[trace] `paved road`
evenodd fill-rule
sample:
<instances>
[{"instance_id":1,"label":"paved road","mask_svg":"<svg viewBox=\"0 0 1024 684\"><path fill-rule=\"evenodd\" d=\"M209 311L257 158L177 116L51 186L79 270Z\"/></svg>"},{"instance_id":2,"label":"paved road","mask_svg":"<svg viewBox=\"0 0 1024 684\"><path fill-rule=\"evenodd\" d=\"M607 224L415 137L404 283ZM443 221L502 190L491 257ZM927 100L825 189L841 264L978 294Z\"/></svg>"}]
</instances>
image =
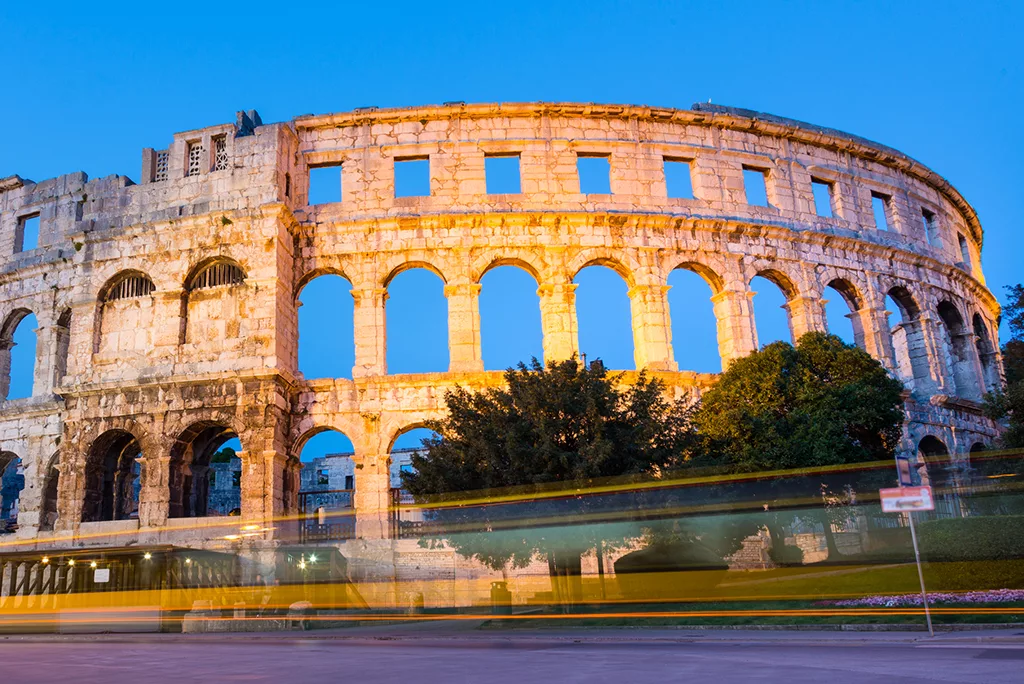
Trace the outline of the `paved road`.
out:
<instances>
[{"instance_id":1,"label":"paved road","mask_svg":"<svg viewBox=\"0 0 1024 684\"><path fill-rule=\"evenodd\" d=\"M452 629L437 625L410 630L386 626L328 634L315 632L303 635L100 637L0 639L0 683L11 684L56 682L82 684L229 682L278 682L296 684L348 681L366 684L378 682L522 684L531 682L600 683L732 682L845 683L977 682L989 684L1024 681L1024 637L1012 632L982 637L969 633L928 639L919 634L706 633L642 630L560 632L470 632L467 625Z\"/></svg>"}]
</instances>

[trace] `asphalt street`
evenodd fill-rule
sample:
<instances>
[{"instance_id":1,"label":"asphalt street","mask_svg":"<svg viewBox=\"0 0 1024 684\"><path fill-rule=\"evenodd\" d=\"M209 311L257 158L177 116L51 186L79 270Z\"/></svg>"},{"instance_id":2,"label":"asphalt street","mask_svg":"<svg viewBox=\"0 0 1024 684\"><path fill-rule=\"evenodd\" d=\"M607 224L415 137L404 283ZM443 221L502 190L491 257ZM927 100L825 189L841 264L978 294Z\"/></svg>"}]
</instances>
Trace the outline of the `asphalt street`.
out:
<instances>
[{"instance_id":1,"label":"asphalt street","mask_svg":"<svg viewBox=\"0 0 1024 684\"><path fill-rule=\"evenodd\" d=\"M82 684L226 682L279 682L297 684L341 681L434 683L621 682L724 682L850 683L973 682L989 684L1024 681L1024 632L942 634L934 640L917 632L868 634L781 632L760 633L692 632L677 630L538 631L490 632L428 624L414 629L388 626L323 633L259 635L153 635L149 637L8 637L0 639L0 683L11 684L56 682Z\"/></svg>"}]
</instances>

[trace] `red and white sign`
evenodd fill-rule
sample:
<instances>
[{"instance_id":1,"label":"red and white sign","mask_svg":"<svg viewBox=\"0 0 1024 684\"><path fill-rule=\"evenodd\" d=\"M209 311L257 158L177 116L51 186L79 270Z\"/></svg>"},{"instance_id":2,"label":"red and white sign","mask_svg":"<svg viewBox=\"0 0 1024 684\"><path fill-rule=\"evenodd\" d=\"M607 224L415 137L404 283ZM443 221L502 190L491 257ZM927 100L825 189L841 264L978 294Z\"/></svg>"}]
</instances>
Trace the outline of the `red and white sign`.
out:
<instances>
[{"instance_id":1,"label":"red and white sign","mask_svg":"<svg viewBox=\"0 0 1024 684\"><path fill-rule=\"evenodd\" d=\"M934 510L934 501L931 486L922 486L920 487L906 487L881 489L879 493L883 512L894 512L925 511Z\"/></svg>"}]
</instances>

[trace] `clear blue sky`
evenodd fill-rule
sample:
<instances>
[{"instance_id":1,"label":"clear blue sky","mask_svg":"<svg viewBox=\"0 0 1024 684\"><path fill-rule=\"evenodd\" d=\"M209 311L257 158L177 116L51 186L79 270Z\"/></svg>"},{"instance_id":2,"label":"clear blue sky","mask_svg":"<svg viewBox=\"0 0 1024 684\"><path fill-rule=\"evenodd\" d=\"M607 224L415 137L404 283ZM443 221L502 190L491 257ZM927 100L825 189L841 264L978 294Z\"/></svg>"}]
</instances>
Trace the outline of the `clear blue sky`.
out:
<instances>
[{"instance_id":1,"label":"clear blue sky","mask_svg":"<svg viewBox=\"0 0 1024 684\"><path fill-rule=\"evenodd\" d=\"M4 64L4 100L0 109L0 177L14 173L36 180L83 169L93 177L116 173L138 178L141 148L166 146L173 132L232 121L236 110L256 107L267 122L364 106L404 106L450 101L583 101L648 104L685 108L697 100L750 108L845 130L900 149L947 177L977 209L986 232L983 262L989 285L1002 300L1003 286L1022 281L1021 163L1024 150L1015 124L1024 106L1020 28L1024 21L1021 3L876 2L794 2L771 6L765 2L604 2L425 3L396 1L389 3L176 3L173 9L141 4L108 9L103 3L4 3L0 10L0 63ZM392 370L443 367L447 356L441 284L430 274L409 272L397 281L388 308ZM486 281L482 301L485 363L498 368L540 350L534 287L523 273L504 268ZM632 364L625 287L608 273L587 269L579 278L580 342L590 358L603 357L612 367ZM691 361L682 366L714 371L713 322L700 284L678 274L672 293L676 351ZM785 335L779 295L759 285L755 306L762 343ZM309 334L352 335L336 290L304 292L307 310L332 306L334 331L305 322ZM307 368L352 367L344 352L323 348L303 354ZM849 324L831 305L828 318L838 327Z\"/></svg>"}]
</instances>

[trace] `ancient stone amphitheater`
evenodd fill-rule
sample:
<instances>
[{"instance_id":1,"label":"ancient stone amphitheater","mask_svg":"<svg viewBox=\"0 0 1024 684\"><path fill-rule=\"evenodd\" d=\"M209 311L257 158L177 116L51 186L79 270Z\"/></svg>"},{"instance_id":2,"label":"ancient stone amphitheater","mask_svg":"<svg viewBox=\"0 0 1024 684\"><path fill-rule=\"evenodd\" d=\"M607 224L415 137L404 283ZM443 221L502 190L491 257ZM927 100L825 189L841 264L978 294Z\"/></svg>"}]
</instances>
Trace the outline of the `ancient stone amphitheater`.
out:
<instances>
[{"instance_id":1,"label":"ancient stone amphitheater","mask_svg":"<svg viewBox=\"0 0 1024 684\"><path fill-rule=\"evenodd\" d=\"M998 305L980 273L982 230L974 209L944 178L900 152L842 132L749 111L700 104L689 110L585 104L455 104L407 109L366 109L263 125L255 112L239 113L237 122L175 134L165 150L143 150L141 183L120 175L91 180L82 172L35 183L13 175L0 181L0 249L6 255L0 280L0 366L8 376L14 330L30 312L38 322L33 396L0 402L0 470L19 458L24 478L15 539L40 546L141 543L206 544L244 525L272 543L275 518L296 512L300 448L315 433L331 427L350 437L355 447L357 536L363 540L388 539L389 453L397 434L440 414L444 391L456 384L477 388L501 382L501 373L483 371L478 304L481 277L492 267L515 264L538 281L545 359L565 358L578 350L573 276L590 264L610 266L628 283L636 366L656 372L676 395L695 395L715 378L677 367L672 348L667 278L674 269L694 270L710 285L723 363L757 349L750 281L760 274L784 291L792 335L825 329L825 288L836 290L849 307L858 343L907 384L905 450L959 455L992 441L997 429L978 410L983 392L1000 380L997 334ZM451 367L444 373L390 375L386 363L385 301L392 278L413 267L426 267L444 279ZM310 279L329 272L345 276L354 296L355 362L352 379L305 379L298 371L298 295ZM234 436L242 441L241 518L208 518L199 524L202 477L213 451ZM394 164L409 159L429 160L429 196L395 198ZM518 157L520 193L487 194L485 171L488 156ZM311 205L307 197L311 168L340 166L341 202ZM609 193L582 194L577 161L591 156L607 159ZM685 164L693 197L671 197L664 178L666 164ZM38 245L26 250L25 226L38 216ZM748 203L749 183L762 183L767 202ZM827 211L815 202L814 187L827 198ZM896 302L899 312L886 312L886 297ZM141 486L131 484L141 465Z\"/></svg>"}]
</instances>

